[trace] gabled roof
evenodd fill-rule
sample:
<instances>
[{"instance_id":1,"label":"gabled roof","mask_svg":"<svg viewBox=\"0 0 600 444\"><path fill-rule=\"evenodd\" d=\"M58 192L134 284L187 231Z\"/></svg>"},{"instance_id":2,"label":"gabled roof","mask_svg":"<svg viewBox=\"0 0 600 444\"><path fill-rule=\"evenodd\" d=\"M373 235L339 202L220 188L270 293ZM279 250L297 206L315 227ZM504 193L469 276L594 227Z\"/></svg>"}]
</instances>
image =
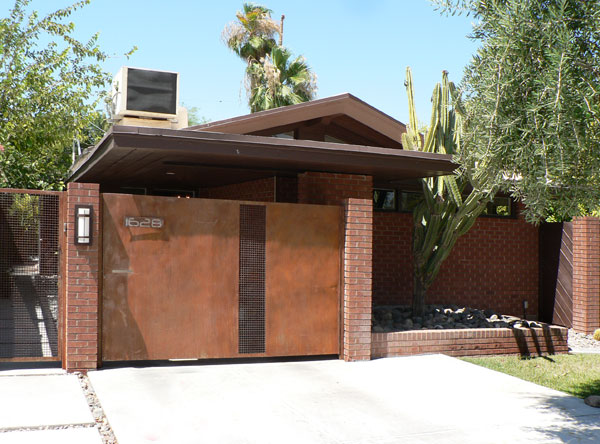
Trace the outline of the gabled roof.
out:
<instances>
[{"instance_id":1,"label":"gabled roof","mask_svg":"<svg viewBox=\"0 0 600 444\"><path fill-rule=\"evenodd\" d=\"M354 144L395 148L401 148L401 134L406 132L406 126L399 121L380 111L354 96L348 93L334 96L294 105L264 111L190 127L188 130L217 132L234 134L273 135L278 133L296 129L300 126L313 126L320 125L326 127L322 131L333 137L342 138L344 134L353 134L348 142Z\"/></svg>"}]
</instances>

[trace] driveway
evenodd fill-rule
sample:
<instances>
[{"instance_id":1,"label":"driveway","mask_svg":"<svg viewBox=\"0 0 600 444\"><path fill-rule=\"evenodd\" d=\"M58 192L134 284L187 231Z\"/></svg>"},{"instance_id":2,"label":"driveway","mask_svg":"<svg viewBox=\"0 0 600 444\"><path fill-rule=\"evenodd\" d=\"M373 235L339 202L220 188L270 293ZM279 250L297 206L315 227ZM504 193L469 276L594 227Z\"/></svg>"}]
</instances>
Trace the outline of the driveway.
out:
<instances>
[{"instance_id":1,"label":"driveway","mask_svg":"<svg viewBox=\"0 0 600 444\"><path fill-rule=\"evenodd\" d=\"M147 443L300 443L304 444L401 443L439 443L600 442L600 410L586 406L580 399L442 355L429 355L350 363L337 360L314 361L105 369L88 373L92 384L120 444Z\"/></svg>"}]
</instances>

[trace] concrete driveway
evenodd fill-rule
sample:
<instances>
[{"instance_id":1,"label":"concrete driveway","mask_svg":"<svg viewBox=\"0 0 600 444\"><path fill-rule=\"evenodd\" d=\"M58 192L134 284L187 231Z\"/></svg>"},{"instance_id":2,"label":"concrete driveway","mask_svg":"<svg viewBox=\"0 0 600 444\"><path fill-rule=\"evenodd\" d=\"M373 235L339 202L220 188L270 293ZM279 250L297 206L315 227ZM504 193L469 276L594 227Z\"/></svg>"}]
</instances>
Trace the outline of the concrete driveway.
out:
<instances>
[{"instance_id":1,"label":"concrete driveway","mask_svg":"<svg viewBox=\"0 0 600 444\"><path fill-rule=\"evenodd\" d=\"M146 443L300 443L304 444L331 443L443 443L600 442L600 410L586 406L582 400L442 355L431 355L349 363L337 360L292 362L112 369L90 372L89 376L111 425L120 444Z\"/></svg>"}]
</instances>

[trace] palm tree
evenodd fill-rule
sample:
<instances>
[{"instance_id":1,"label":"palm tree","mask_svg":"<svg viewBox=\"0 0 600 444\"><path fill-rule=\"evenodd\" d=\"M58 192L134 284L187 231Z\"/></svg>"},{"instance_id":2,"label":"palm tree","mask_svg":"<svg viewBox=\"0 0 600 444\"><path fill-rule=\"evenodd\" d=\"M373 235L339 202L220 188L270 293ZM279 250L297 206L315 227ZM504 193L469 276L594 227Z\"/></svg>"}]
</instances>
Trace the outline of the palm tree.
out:
<instances>
[{"instance_id":1,"label":"palm tree","mask_svg":"<svg viewBox=\"0 0 600 444\"><path fill-rule=\"evenodd\" d=\"M316 75L312 72L301 55L292 60L291 52L283 47L277 46L272 49L270 54L265 56L261 61L252 63L247 67L247 75L253 81L249 93L249 103L252 112L305 102L311 100L315 97L317 88L316 83Z\"/></svg>"},{"instance_id":2,"label":"palm tree","mask_svg":"<svg viewBox=\"0 0 600 444\"><path fill-rule=\"evenodd\" d=\"M251 112L312 100L315 96L316 90L316 77L311 71L302 57L291 60L291 53L282 46L284 15L278 23L271 18L272 11L266 7L250 3L243 3L243 11L238 11L236 15L237 20L228 24L223 31L222 38L225 44L243 60L247 63L244 82ZM275 41L279 34L279 44Z\"/></svg>"},{"instance_id":3,"label":"palm tree","mask_svg":"<svg viewBox=\"0 0 600 444\"><path fill-rule=\"evenodd\" d=\"M281 33L281 25L274 21L271 17L272 11L266 7L250 3L243 3L243 10L236 13L237 20L230 23L225 27L222 33L222 38L225 44L242 59L249 64L259 61L272 51L270 50L277 45L275 38L276 35Z\"/></svg>"}]
</instances>

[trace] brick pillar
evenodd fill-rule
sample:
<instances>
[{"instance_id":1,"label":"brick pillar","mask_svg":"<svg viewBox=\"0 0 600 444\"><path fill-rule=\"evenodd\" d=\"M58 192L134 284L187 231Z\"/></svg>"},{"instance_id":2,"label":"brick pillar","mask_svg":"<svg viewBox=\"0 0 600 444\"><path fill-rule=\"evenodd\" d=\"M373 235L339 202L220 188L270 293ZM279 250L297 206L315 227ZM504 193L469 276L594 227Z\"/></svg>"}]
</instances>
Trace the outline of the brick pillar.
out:
<instances>
[{"instance_id":1,"label":"brick pillar","mask_svg":"<svg viewBox=\"0 0 600 444\"><path fill-rule=\"evenodd\" d=\"M64 243L66 254L65 273L63 277L65 284L65 322L66 328L64 339L63 367L68 371L84 371L97 368L99 361L99 303L100 273L99 263L101 247L101 239L99 231L100 223L100 201L99 184L69 183L67 189L66 221L67 225L66 238ZM92 245L75 245L75 209L76 205L93 205Z\"/></svg>"},{"instance_id":2,"label":"brick pillar","mask_svg":"<svg viewBox=\"0 0 600 444\"><path fill-rule=\"evenodd\" d=\"M343 324L344 328L343 341L343 356L346 361L367 360L371 358L372 278L372 240L373 218L372 199L361 199L349 198L344 201L345 211L345 225L343 301Z\"/></svg>"},{"instance_id":3,"label":"brick pillar","mask_svg":"<svg viewBox=\"0 0 600 444\"><path fill-rule=\"evenodd\" d=\"M593 217L584 217L573 220L573 327L575 331L588 334L600 327L600 219Z\"/></svg>"}]
</instances>

